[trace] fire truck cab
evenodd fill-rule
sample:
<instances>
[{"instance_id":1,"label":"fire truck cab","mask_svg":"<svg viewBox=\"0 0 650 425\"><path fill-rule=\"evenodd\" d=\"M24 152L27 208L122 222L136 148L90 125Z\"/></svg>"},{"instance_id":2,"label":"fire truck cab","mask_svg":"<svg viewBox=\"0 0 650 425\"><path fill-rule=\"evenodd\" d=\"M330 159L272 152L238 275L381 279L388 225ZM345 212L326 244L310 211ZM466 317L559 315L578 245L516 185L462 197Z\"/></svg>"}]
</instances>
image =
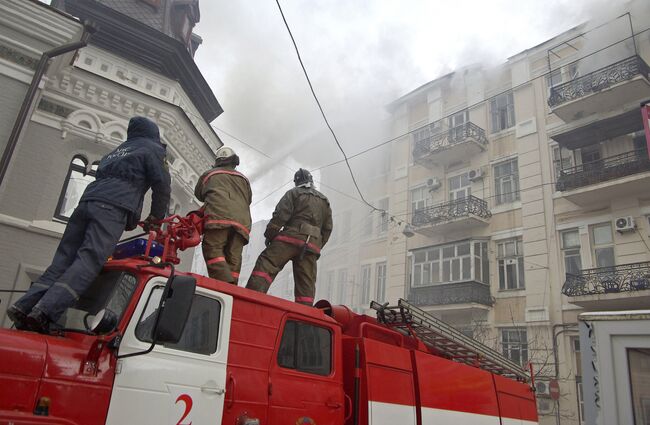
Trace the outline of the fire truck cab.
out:
<instances>
[{"instance_id":1,"label":"fire truck cab","mask_svg":"<svg viewBox=\"0 0 650 425\"><path fill-rule=\"evenodd\" d=\"M478 347L449 330L439 329L442 324L404 301L397 309L379 305L377 318L355 314L345 307L319 302L315 309L194 274L174 272L172 263L156 264L147 256L109 261L91 288L61 317L60 329L48 335L7 329L0 330L0 424L148 425L233 424L239 425L310 424L522 424L538 423L533 389L524 372Z\"/></svg>"}]
</instances>

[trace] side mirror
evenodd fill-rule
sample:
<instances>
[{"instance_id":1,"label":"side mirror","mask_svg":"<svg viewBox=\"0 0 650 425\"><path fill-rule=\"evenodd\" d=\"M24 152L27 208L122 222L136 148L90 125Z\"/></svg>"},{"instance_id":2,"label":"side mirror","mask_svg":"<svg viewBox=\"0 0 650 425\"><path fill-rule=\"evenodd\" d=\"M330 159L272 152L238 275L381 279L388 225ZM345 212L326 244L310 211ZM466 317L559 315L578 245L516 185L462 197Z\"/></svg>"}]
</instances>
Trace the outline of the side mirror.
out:
<instances>
[{"instance_id":1,"label":"side mirror","mask_svg":"<svg viewBox=\"0 0 650 425\"><path fill-rule=\"evenodd\" d=\"M178 343L183 332L191 308L196 286L196 279L190 276L178 276L174 276L168 288L166 288L166 298L163 302L163 307L159 318L154 341L157 343L169 343L173 344Z\"/></svg>"},{"instance_id":2,"label":"side mirror","mask_svg":"<svg viewBox=\"0 0 650 425\"><path fill-rule=\"evenodd\" d=\"M90 324L89 328L93 333L98 334L103 334L108 333L114 329L117 325L118 319L115 313L108 309L101 309L95 316Z\"/></svg>"}]
</instances>

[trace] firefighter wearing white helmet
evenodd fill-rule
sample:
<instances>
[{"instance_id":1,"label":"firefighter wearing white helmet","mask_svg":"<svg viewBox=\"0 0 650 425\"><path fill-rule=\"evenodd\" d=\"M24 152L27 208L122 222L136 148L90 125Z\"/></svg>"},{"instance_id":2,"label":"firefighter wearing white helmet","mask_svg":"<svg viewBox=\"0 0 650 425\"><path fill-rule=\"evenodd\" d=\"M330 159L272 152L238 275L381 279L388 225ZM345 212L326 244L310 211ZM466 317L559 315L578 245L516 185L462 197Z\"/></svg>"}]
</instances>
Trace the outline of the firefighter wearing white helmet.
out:
<instances>
[{"instance_id":1,"label":"firefighter wearing white helmet","mask_svg":"<svg viewBox=\"0 0 650 425\"><path fill-rule=\"evenodd\" d=\"M317 272L317 260L323 247L329 239L333 226L331 209L327 197L313 187L313 179L309 171L301 168L295 174L294 179L295 187L287 192L277 205L265 232L267 248L259 255L250 278L247 284L247 288L266 293L274 279L290 259L293 263L294 289L295 302L307 305L313 305Z\"/></svg>"},{"instance_id":2,"label":"firefighter wearing white helmet","mask_svg":"<svg viewBox=\"0 0 650 425\"><path fill-rule=\"evenodd\" d=\"M252 194L250 184L247 178L235 168L239 165L239 158L232 148L223 146L216 151L214 168L205 172L198 181L195 190L196 198L205 203L203 207L205 219L204 223L203 252L210 278L237 285L241 267L243 247L248 243L251 226L250 206L252 199Z\"/></svg>"}]
</instances>

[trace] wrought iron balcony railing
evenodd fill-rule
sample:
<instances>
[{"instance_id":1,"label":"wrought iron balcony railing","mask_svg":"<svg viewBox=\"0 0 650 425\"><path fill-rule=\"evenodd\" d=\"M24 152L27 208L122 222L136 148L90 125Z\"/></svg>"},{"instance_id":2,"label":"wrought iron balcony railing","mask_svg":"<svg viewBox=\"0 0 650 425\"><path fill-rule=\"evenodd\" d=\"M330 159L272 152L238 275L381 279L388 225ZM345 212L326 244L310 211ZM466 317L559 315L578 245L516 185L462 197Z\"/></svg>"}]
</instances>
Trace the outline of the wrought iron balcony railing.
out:
<instances>
[{"instance_id":1,"label":"wrought iron balcony railing","mask_svg":"<svg viewBox=\"0 0 650 425\"><path fill-rule=\"evenodd\" d=\"M414 211L411 224L415 226L420 226L433 225L472 215L485 219L489 219L492 215L488 208L487 202L474 196L464 198Z\"/></svg>"},{"instance_id":2,"label":"wrought iron balcony railing","mask_svg":"<svg viewBox=\"0 0 650 425\"><path fill-rule=\"evenodd\" d=\"M441 284L423 287L411 288L408 295L408 301L418 306L422 306L445 305L475 303L491 306L495 303L490 293L489 285L474 281L463 282L446 284Z\"/></svg>"},{"instance_id":3,"label":"wrought iron balcony railing","mask_svg":"<svg viewBox=\"0 0 650 425\"><path fill-rule=\"evenodd\" d=\"M560 170L556 185L557 191L565 191L593 184L611 180L646 171L650 171L650 160L647 149L643 148L632 151L565 169Z\"/></svg>"},{"instance_id":4,"label":"wrought iron balcony railing","mask_svg":"<svg viewBox=\"0 0 650 425\"><path fill-rule=\"evenodd\" d=\"M638 75L642 75L648 78L650 71L650 67L638 56L633 56L612 64L588 74L551 88L548 102L549 106L553 108L569 101L583 97L603 90L621 82L629 80Z\"/></svg>"},{"instance_id":5,"label":"wrought iron balcony railing","mask_svg":"<svg viewBox=\"0 0 650 425\"><path fill-rule=\"evenodd\" d=\"M566 295L572 297L577 296L615 293L637 291L650 289L650 262L642 262L606 267L581 270L579 274L566 274L566 280L561 291Z\"/></svg>"},{"instance_id":6,"label":"wrought iron balcony railing","mask_svg":"<svg viewBox=\"0 0 650 425\"><path fill-rule=\"evenodd\" d=\"M462 143L471 139L484 146L487 145L488 141L484 130L480 127L470 122L467 122L447 130L439 130L440 126L433 126L431 130L427 132L416 132L416 139L419 139L414 143L413 155L416 160L427 155L446 148ZM429 134L420 139L418 134L427 134Z\"/></svg>"}]
</instances>

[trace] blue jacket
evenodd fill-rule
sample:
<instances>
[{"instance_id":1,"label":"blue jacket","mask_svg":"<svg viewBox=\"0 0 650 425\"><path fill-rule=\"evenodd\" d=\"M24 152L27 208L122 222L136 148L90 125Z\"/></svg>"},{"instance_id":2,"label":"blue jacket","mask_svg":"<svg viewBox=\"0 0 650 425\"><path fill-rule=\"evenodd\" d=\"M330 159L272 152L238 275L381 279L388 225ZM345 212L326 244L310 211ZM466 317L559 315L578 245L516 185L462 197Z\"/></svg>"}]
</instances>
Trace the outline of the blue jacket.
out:
<instances>
[{"instance_id":1,"label":"blue jacket","mask_svg":"<svg viewBox=\"0 0 650 425\"><path fill-rule=\"evenodd\" d=\"M151 214L159 219L164 218L168 210L171 188L171 181L166 162L166 146L160 142L158 126L152 121L144 117L134 117L130 120L127 132L127 140L111 152L102 158L96 172L96 180L88 185L79 201L102 201L127 210L130 214L128 228L134 228L136 223L140 220L144 197L149 188L153 189L151 210Z\"/></svg>"}]
</instances>

